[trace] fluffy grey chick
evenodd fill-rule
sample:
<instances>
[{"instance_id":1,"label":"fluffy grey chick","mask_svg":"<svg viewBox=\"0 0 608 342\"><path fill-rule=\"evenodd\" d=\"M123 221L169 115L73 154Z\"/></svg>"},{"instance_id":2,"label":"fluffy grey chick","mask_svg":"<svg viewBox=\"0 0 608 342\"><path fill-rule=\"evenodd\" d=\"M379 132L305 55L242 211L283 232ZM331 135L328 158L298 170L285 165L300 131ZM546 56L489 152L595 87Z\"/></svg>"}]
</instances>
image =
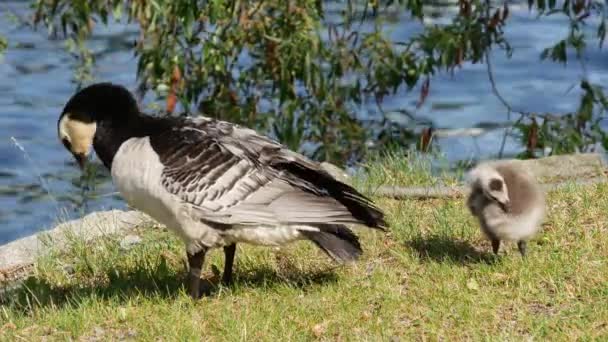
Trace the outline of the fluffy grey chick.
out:
<instances>
[{"instance_id":1,"label":"fluffy grey chick","mask_svg":"<svg viewBox=\"0 0 608 342\"><path fill-rule=\"evenodd\" d=\"M545 212L545 199L542 190L533 176L522 169L511 163L503 161L495 161L482 163L470 170L467 176L471 187L471 192L467 201L467 205L472 214L478 218L483 233L491 240L494 253L498 253L501 240L516 241L522 257L526 256L527 241L537 233L544 218Z\"/></svg>"}]
</instances>

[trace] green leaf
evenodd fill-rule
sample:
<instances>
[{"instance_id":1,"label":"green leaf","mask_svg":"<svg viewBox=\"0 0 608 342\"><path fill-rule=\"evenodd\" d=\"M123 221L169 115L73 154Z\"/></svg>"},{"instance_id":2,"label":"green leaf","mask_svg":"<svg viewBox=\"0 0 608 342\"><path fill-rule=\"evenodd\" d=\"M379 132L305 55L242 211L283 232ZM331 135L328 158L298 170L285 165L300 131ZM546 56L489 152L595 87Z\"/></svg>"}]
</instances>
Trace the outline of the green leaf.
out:
<instances>
[{"instance_id":1,"label":"green leaf","mask_svg":"<svg viewBox=\"0 0 608 342\"><path fill-rule=\"evenodd\" d=\"M332 2L332 21L344 21L334 27L329 42L321 32L328 19L322 17L327 1L226 1L160 0L138 1L102 0L37 0L38 20L49 25L49 30L63 30L69 39L66 45L80 63L90 68L94 62L93 55L87 48L87 25L90 19L125 16L139 26L140 36L134 51L138 59L136 74L148 89L155 89L158 84L171 84L172 68L178 62L183 72L178 98L186 108L202 108L208 113L222 119L254 125L259 129L270 129L293 147L305 140L322 146L310 150L321 158L358 158L360 151L365 150L362 138L371 127L383 127L380 123L361 120L353 109L373 97L380 101L390 94L415 87L418 82L446 69L453 71L453 64L458 61L474 63L482 62L488 48L498 47L504 49L510 58L509 43L502 33L503 25L491 33L491 43L486 39L485 2L471 1L472 11L467 17L457 16L446 25L425 27L422 32L396 44L385 24L390 11L408 11L414 18L423 19L423 0L391 1L389 12L385 6L360 6L354 2ZM572 18L569 37L542 51L540 58L565 63L569 47L581 55L586 45L581 26ZM547 123L547 141L558 151L570 150L575 137L563 143L557 131L564 136L577 120ZM552 14L560 7L555 0L528 0L529 8L536 6L541 13ZM596 120L598 104L605 100L594 87L590 123ZM605 19L598 22L597 37L601 47L606 34ZM414 134L406 131L399 133L402 146L407 146ZM578 119L590 117L587 99ZM377 136L394 137L394 132L373 132ZM356 25L356 19L365 17L365 28ZM564 11L570 11L570 0L565 0ZM377 8L377 16L370 16L372 7ZM277 48L269 48L268 40L274 42ZM82 68L74 72L85 74ZM289 110L289 117L281 117Z\"/></svg>"},{"instance_id":2,"label":"green leaf","mask_svg":"<svg viewBox=\"0 0 608 342\"><path fill-rule=\"evenodd\" d=\"M8 46L8 42L6 38L4 36L0 35L0 53L2 53Z\"/></svg>"},{"instance_id":3,"label":"green leaf","mask_svg":"<svg viewBox=\"0 0 608 342\"><path fill-rule=\"evenodd\" d=\"M537 8L539 12L539 14L541 14L545 11L546 7L546 3L545 0L537 0Z\"/></svg>"},{"instance_id":4,"label":"green leaf","mask_svg":"<svg viewBox=\"0 0 608 342\"><path fill-rule=\"evenodd\" d=\"M113 12L113 16L118 22L122 17L122 15L123 5L119 3L115 5L114 4Z\"/></svg>"}]
</instances>

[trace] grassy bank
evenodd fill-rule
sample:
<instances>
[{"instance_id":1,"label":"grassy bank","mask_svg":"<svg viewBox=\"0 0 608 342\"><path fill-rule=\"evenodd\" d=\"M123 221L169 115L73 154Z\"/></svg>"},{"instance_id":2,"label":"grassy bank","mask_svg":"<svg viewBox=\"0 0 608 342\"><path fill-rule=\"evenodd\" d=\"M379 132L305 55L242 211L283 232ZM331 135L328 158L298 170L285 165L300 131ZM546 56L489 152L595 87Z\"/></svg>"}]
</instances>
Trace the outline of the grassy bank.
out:
<instances>
[{"instance_id":1,"label":"grassy bank","mask_svg":"<svg viewBox=\"0 0 608 342\"><path fill-rule=\"evenodd\" d=\"M184 248L173 235L158 227L141 227L143 242L128 249L120 248L120 240L109 238L87 245L75 240L69 252L46 257L39 261L36 275L27 281L27 288L13 294L0 310L0 340L70 339L199 340L307 340L312 339L341 340L438 339L520 339L529 337L559 340L608 338L608 236L607 232L608 184L571 186L548 195L549 215L541 233L529 246L529 259L522 260L513 245L507 245L499 258L491 256L489 243L481 238L476 223L466 210L463 200L400 201L377 198L378 204L386 210L392 227L388 235L357 229L366 252L359 263L341 267L334 265L310 243L302 242L278 249L240 245L237 254L234 287L216 287L213 293L199 301L191 301L180 285L184 270ZM393 158L372 166L366 180L358 179L356 185L368 193L379 183L407 185L454 181L429 176L426 164ZM211 283L218 282L213 269L223 267L222 252L214 251L206 266L207 277Z\"/></svg>"}]
</instances>

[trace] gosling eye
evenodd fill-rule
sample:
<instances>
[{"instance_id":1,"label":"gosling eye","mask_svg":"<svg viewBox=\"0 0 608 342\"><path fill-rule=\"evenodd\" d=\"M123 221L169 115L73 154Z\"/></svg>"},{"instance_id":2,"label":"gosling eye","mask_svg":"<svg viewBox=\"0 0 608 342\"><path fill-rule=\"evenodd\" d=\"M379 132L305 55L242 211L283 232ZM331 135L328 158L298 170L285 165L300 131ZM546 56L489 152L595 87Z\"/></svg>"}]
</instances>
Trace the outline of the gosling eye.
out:
<instances>
[{"instance_id":1,"label":"gosling eye","mask_svg":"<svg viewBox=\"0 0 608 342\"><path fill-rule=\"evenodd\" d=\"M71 144L69 140L68 141L67 137L65 137L61 139L62 142L66 149L69 149L67 150L71 151Z\"/></svg>"},{"instance_id":2,"label":"gosling eye","mask_svg":"<svg viewBox=\"0 0 608 342\"><path fill-rule=\"evenodd\" d=\"M501 180L497 179L492 179L489 184L489 188L493 191L502 191L503 187L503 183Z\"/></svg>"}]
</instances>

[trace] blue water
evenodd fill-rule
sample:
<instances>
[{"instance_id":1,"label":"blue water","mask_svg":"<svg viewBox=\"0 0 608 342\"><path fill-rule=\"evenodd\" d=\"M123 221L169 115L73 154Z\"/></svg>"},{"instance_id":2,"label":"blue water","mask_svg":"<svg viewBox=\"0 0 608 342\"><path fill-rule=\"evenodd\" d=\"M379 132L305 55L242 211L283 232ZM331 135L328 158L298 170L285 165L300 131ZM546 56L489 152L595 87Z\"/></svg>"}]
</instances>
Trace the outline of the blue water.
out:
<instances>
[{"instance_id":1,"label":"blue water","mask_svg":"<svg viewBox=\"0 0 608 342\"><path fill-rule=\"evenodd\" d=\"M74 61L65 50L61 41L47 39L44 29L35 32L6 16L8 8L21 15L28 15L27 1L0 1L0 34L9 38L9 47L0 63L0 244L52 227L59 221L80 216L87 211L125 207L104 173L99 176L83 210L83 197L79 186L80 172L56 138L56 120L65 102L75 91L76 85L72 81ZM528 111L560 113L575 110L579 101L578 83L583 73L577 61L564 66L548 62L538 62L541 50L567 35L567 21L554 17L539 20L523 6L513 5L506 35L515 50L512 58L508 60L503 51L497 50L493 53L494 74L502 94L515 108ZM445 129L468 128L483 124L496 124L498 128L477 136L462 136L437 139L440 149L450 161L474 158L487 158L497 155L504 130L499 127L507 122L507 111L491 92L485 65L466 64L453 74L440 74L432 80L430 95L425 104L417 111L418 88L409 93L405 91L386 99L383 104L384 110L408 109L423 119L432 121L436 127ZM117 82L132 88L135 84L136 59L127 47L137 34L136 27L113 23L108 27L98 26L90 44L97 57L94 72L95 80ZM587 49L587 77L594 83L608 85L608 57L593 41ZM421 30L421 26L403 14L387 25L387 30L393 39L402 41ZM444 23L454 11L450 6L433 9L443 16L425 23ZM516 139L508 138L505 154L515 154L522 149ZM371 98L369 104L359 109L359 116L371 116L377 111Z\"/></svg>"}]
</instances>

